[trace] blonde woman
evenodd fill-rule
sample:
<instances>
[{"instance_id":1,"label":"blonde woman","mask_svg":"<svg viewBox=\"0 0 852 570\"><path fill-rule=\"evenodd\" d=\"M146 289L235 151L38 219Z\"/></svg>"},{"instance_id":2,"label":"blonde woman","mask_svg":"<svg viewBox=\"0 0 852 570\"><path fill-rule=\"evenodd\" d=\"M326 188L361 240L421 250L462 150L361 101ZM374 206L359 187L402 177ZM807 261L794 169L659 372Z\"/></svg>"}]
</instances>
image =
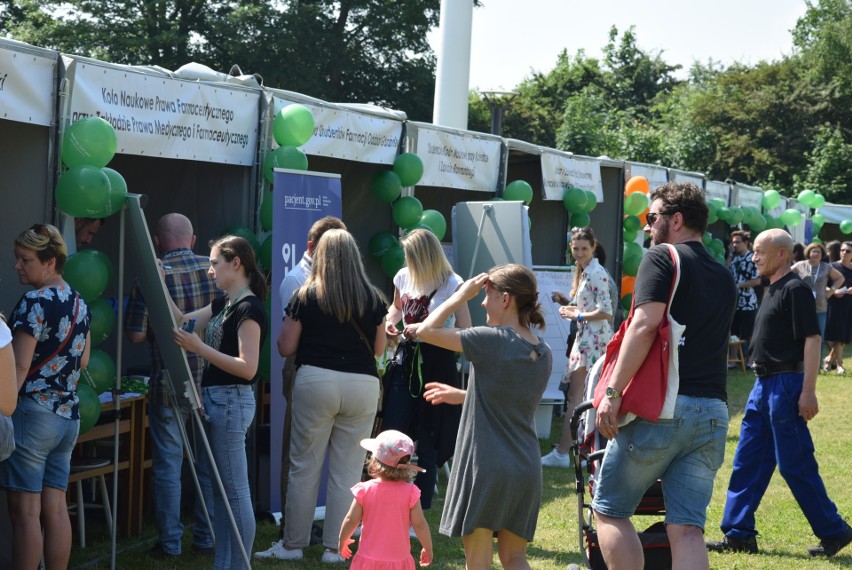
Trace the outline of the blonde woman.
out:
<instances>
[{"instance_id":1,"label":"blonde woman","mask_svg":"<svg viewBox=\"0 0 852 570\"><path fill-rule=\"evenodd\" d=\"M576 263L570 296L574 301L559 308L560 314L564 319L572 320L577 324L578 332L569 355L569 359L565 372L565 381L569 379L567 417L571 416L575 407L581 402L587 370L605 353L606 346L613 334L612 324L613 302L610 292L610 276L594 255L597 243L593 230L589 227L573 228L570 243L572 255ZM570 467L570 421L565 421L560 440L555 448L541 459L541 465L555 467Z\"/></svg>"},{"instance_id":2,"label":"blonde woman","mask_svg":"<svg viewBox=\"0 0 852 570\"><path fill-rule=\"evenodd\" d=\"M15 428L16 449L2 465L0 485L7 490L8 509L12 524L12 558L14 568L37 568L42 557L47 568L67 568L71 547L71 527L66 505L66 492L70 470L70 459L79 432L79 402L76 389L81 369L87 366L90 351L89 336L90 316L85 302L63 279L62 274L67 255L66 246L58 229L52 225L37 224L18 235L14 243L15 267L20 283L34 288L22 296L11 316L12 342L20 400L12 417Z\"/></svg>"},{"instance_id":3,"label":"blonde woman","mask_svg":"<svg viewBox=\"0 0 852 570\"><path fill-rule=\"evenodd\" d=\"M284 321L278 340L278 348L283 357L296 354L296 373L293 394L289 482L285 508L284 546L277 559L298 560L303 557L302 549L308 546L325 455L329 453L329 473L327 487L322 561L328 563L344 562L338 551L339 531L351 502L350 488L360 480L365 454L358 443L369 436L375 418L379 395L379 382L375 358L385 350L384 317L387 310L382 293L368 281L355 239L346 230L334 229L322 235L314 253L312 269L307 281L293 296L285 311Z\"/></svg>"},{"instance_id":4,"label":"blonde woman","mask_svg":"<svg viewBox=\"0 0 852 570\"><path fill-rule=\"evenodd\" d=\"M444 464L454 453L460 415L458 407L444 405L432 406L422 398L426 382L438 382L454 386L460 386L455 352L436 346L420 343L418 339L418 330L422 322L454 293L464 281L453 271L436 236L428 230L418 229L407 234L402 240L407 265L394 276L394 300L387 317L386 331L389 337L399 337L397 325L402 322L402 340L395 356L401 364L401 373L392 374L387 387L383 405L383 428L399 430L416 441L418 465L425 470L417 475L415 483L421 492L420 501L423 509L430 509L436 481L438 467ZM462 329L470 327L471 319L467 304L462 304L447 318L445 326Z\"/></svg>"}]
</instances>

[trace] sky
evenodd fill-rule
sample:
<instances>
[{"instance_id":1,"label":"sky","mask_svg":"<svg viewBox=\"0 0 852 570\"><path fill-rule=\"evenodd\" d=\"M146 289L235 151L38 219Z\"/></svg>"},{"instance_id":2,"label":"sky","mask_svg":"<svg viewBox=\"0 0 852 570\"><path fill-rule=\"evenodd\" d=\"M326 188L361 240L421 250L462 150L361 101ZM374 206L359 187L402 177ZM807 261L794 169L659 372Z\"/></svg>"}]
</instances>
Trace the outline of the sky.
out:
<instances>
[{"instance_id":1,"label":"sky","mask_svg":"<svg viewBox=\"0 0 852 570\"><path fill-rule=\"evenodd\" d=\"M714 2L691 0L596 1L592 0L481 0L482 6L473 10L470 83L471 90L511 90L534 71L546 73L553 69L562 49L573 57L582 48L589 57L601 57L611 25L615 25L621 32L634 25L639 48L647 52L660 52L665 62L684 66L678 76L684 78L694 61L706 62L711 59L727 66L734 62L754 64L762 60L775 61L793 52L791 29L806 10L805 0L718 0ZM433 49L438 50L438 31L433 31L430 38Z\"/></svg>"}]
</instances>

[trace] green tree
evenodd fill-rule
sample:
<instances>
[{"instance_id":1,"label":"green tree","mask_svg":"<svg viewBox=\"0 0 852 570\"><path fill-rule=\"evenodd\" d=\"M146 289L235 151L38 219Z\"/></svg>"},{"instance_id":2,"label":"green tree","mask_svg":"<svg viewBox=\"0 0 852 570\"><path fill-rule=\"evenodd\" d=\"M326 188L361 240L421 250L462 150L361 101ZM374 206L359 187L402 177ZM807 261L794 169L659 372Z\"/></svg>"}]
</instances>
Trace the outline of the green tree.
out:
<instances>
[{"instance_id":1,"label":"green tree","mask_svg":"<svg viewBox=\"0 0 852 570\"><path fill-rule=\"evenodd\" d=\"M821 125L814 141L813 150L806 154L807 166L802 175L795 175L795 187L797 192L807 189L822 193L829 202L848 204L852 203L852 191L850 191L850 180L852 180L852 145L846 143L840 129L829 125Z\"/></svg>"}]
</instances>

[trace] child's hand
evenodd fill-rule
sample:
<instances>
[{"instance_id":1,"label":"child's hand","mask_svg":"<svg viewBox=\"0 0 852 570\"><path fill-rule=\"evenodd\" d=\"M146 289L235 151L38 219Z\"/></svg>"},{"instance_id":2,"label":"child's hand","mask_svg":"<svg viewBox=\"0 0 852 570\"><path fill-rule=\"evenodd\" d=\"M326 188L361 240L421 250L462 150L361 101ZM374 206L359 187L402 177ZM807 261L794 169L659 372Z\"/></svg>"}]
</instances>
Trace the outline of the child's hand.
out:
<instances>
[{"instance_id":1,"label":"child's hand","mask_svg":"<svg viewBox=\"0 0 852 570\"><path fill-rule=\"evenodd\" d=\"M421 549L419 565L421 567L427 567L431 565L432 559L432 553L430 549L428 552L426 548Z\"/></svg>"},{"instance_id":2,"label":"child's hand","mask_svg":"<svg viewBox=\"0 0 852 570\"><path fill-rule=\"evenodd\" d=\"M351 538L347 538L340 541L339 540L338 551L343 559L348 560L352 555L349 545L353 544L355 541Z\"/></svg>"}]
</instances>

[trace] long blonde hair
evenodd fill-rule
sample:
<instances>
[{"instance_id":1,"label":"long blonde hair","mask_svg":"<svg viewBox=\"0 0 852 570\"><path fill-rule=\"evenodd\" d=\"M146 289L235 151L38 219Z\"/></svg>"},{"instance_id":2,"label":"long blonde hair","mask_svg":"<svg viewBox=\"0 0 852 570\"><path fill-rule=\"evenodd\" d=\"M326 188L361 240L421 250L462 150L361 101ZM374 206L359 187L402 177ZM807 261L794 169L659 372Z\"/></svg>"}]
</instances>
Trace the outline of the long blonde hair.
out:
<instances>
[{"instance_id":1,"label":"long blonde hair","mask_svg":"<svg viewBox=\"0 0 852 570\"><path fill-rule=\"evenodd\" d=\"M453 272L440 243L436 236L430 231L423 229L418 229L412 231L402 238L401 243L404 249L406 262L414 291L423 294L427 294L440 287Z\"/></svg>"},{"instance_id":2,"label":"long blonde hair","mask_svg":"<svg viewBox=\"0 0 852 570\"><path fill-rule=\"evenodd\" d=\"M306 282L297 292L297 298L302 302L306 302L310 291L314 294L322 311L327 314L335 316L339 322L343 323L365 314L385 301L383 293L369 282L363 264L360 251L353 237L348 231L340 229L325 231L314 250L312 270Z\"/></svg>"}]
</instances>

